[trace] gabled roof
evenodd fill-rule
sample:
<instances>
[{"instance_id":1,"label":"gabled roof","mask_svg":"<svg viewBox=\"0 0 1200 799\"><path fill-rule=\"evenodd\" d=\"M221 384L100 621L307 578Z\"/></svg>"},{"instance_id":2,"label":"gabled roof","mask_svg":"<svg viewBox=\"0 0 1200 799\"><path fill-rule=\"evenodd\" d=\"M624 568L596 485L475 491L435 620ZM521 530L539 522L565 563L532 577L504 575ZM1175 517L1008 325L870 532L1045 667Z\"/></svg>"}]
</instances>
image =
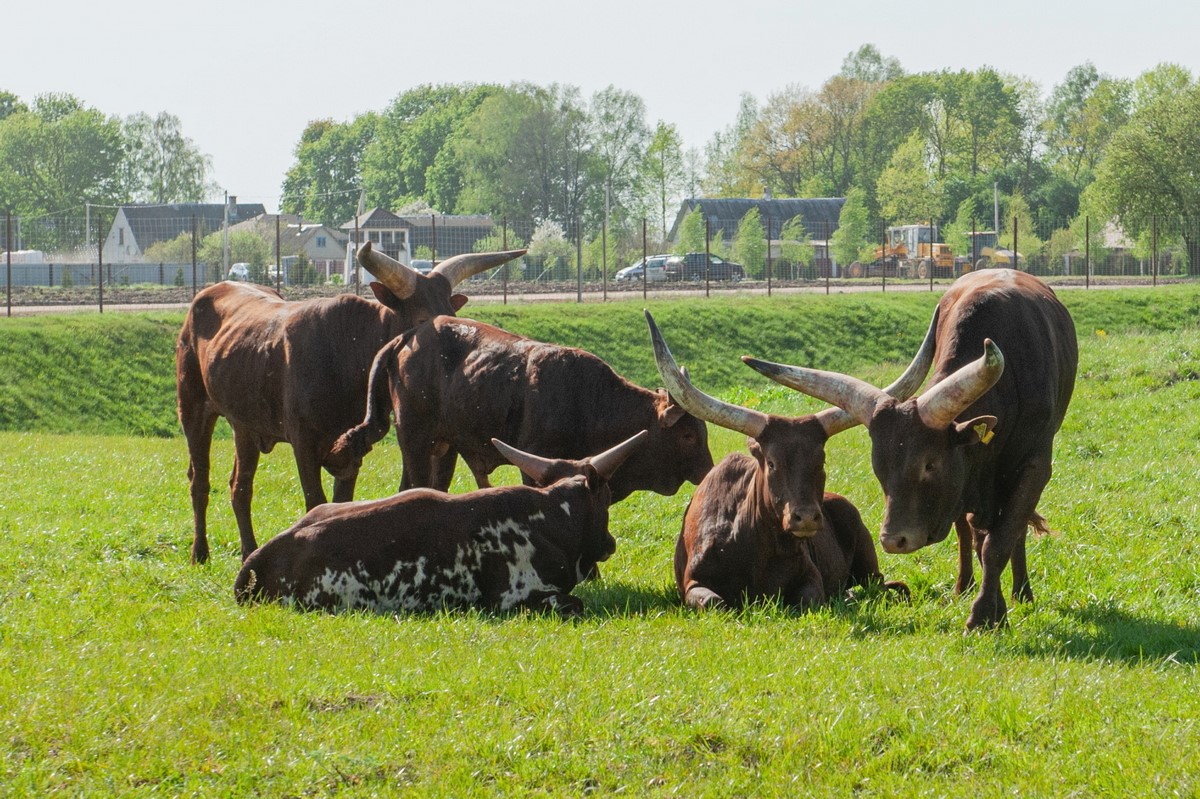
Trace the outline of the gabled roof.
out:
<instances>
[{"instance_id":1,"label":"gabled roof","mask_svg":"<svg viewBox=\"0 0 1200 799\"><path fill-rule=\"evenodd\" d=\"M736 233L739 222L751 208L758 208L765 229L770 221L770 238L778 238L783 226L796 216L800 216L807 231L813 238L824 239L837 229L841 209L845 202L845 198L790 198L786 199L714 198L691 198L683 201L668 238L674 241L683 218L699 204L714 236L719 230L729 242Z\"/></svg>"},{"instance_id":2,"label":"gabled roof","mask_svg":"<svg viewBox=\"0 0 1200 799\"><path fill-rule=\"evenodd\" d=\"M172 239L183 233L191 233L193 218L201 234L220 230L225 220L225 204L179 203L166 205L128 205L120 207L139 249L144 252L150 246L160 241ZM231 205L229 219L230 225L265 213L265 207L260 203Z\"/></svg>"},{"instance_id":3,"label":"gabled roof","mask_svg":"<svg viewBox=\"0 0 1200 799\"><path fill-rule=\"evenodd\" d=\"M411 228L426 227L432 227L435 218L438 228L463 227L477 227L490 228L493 224L491 217L487 215L442 215L414 215L398 217L404 225Z\"/></svg>"},{"instance_id":4,"label":"gabled roof","mask_svg":"<svg viewBox=\"0 0 1200 799\"><path fill-rule=\"evenodd\" d=\"M358 216L357 220L353 217L339 226L341 230L352 231L356 229L373 229L377 228L388 229L399 229L405 226L399 217L387 210L376 206L363 214Z\"/></svg>"}]
</instances>

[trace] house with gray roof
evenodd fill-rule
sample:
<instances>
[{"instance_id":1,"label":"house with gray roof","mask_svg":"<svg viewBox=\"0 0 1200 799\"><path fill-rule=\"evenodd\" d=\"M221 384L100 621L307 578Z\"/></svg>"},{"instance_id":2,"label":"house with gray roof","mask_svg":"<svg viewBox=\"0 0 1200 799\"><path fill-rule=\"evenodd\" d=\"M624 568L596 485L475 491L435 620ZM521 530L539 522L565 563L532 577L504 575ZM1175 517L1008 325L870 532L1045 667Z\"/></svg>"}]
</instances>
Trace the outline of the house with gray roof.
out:
<instances>
[{"instance_id":1,"label":"house with gray roof","mask_svg":"<svg viewBox=\"0 0 1200 799\"><path fill-rule=\"evenodd\" d=\"M489 215L451 215L427 214L399 216L385 209L376 207L357 217L351 219L338 227L352 239L357 229L359 244L368 240L388 255L407 264L419 248L428 248L440 260L462 253L472 252L477 241L493 233L494 223Z\"/></svg>"},{"instance_id":2,"label":"house with gray roof","mask_svg":"<svg viewBox=\"0 0 1200 799\"><path fill-rule=\"evenodd\" d=\"M161 205L126 205L118 208L103 246L103 261L109 264L142 262L147 249L155 243L173 239L183 233L191 234L194 224L199 238L222 229L227 220L229 225L266 213L262 203L238 204L232 196L228 205L228 221L226 217L227 206L223 203L184 203Z\"/></svg>"}]
</instances>

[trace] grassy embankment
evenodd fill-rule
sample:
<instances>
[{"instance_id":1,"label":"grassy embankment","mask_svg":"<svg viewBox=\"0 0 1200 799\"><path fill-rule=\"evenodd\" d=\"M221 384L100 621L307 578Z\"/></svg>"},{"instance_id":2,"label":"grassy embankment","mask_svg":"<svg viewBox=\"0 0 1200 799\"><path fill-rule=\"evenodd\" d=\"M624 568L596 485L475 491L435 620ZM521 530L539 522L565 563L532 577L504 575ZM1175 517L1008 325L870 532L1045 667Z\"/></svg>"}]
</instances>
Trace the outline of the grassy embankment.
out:
<instances>
[{"instance_id":1,"label":"grassy embankment","mask_svg":"<svg viewBox=\"0 0 1200 799\"><path fill-rule=\"evenodd\" d=\"M1011 628L993 635L961 635L969 602L952 597L953 545L947 541L909 557L881 556L884 571L915 590L911 605L868 596L802 615L772 607L697 616L678 609L670 576L671 549L687 496L636 495L613 509L611 525L620 545L601 582L580 587L589 615L573 625L544 617L453 613L398 617L302 614L275 607L240 608L231 600L237 540L223 485L214 489L211 513L214 560L205 568L190 567L185 450L173 417L172 356L180 314L0 320L0 564L1 793L268 795L494 794L775 795L1196 795L1200 757L1200 572L1196 401L1200 394L1200 292L1182 287L1153 291L1061 292L1081 331L1081 373L1074 403L1056 447L1056 474L1040 505L1058 535L1030 541L1030 565L1037 603L1013 608ZM702 387L725 398L786 414L811 411L815 405L758 377L736 360L742 353L851 371L881 383L893 377L921 336L934 298L925 295L662 302L650 304L673 348ZM656 385L639 302L602 306L468 306L474 316L535 337L584 346L639 382ZM254 505L261 538L295 520L302 506L288 448L263 458ZM873 527L882 508L860 429L830 442L829 486L852 497ZM369 455L359 496L383 496L398 478L398 457L390 444ZM740 435L712 431L716 457L743 446ZM232 463L228 440L217 443L216 463ZM470 488L461 469L454 490Z\"/></svg>"}]
</instances>

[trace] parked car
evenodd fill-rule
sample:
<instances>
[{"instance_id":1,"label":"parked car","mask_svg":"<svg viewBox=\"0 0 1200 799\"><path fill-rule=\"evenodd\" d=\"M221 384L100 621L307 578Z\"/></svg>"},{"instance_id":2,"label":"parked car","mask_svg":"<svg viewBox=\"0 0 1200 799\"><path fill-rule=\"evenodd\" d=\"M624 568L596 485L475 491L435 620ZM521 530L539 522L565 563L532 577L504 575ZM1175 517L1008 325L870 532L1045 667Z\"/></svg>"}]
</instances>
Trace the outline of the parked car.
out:
<instances>
[{"instance_id":1,"label":"parked car","mask_svg":"<svg viewBox=\"0 0 1200 799\"><path fill-rule=\"evenodd\" d=\"M668 280L676 281L683 280L701 281L705 279L705 252L696 252L678 256L673 256L666 261L664 268ZM743 265L723 259L713 254L708 254L708 279L716 280L739 281L745 279L745 269Z\"/></svg>"},{"instance_id":2,"label":"parked car","mask_svg":"<svg viewBox=\"0 0 1200 799\"><path fill-rule=\"evenodd\" d=\"M645 269L647 282L661 282L667 280L665 265L670 256L664 254L651 256L645 259L648 265ZM643 258L616 272L614 280L618 282L639 281L643 280Z\"/></svg>"},{"instance_id":3,"label":"parked car","mask_svg":"<svg viewBox=\"0 0 1200 799\"><path fill-rule=\"evenodd\" d=\"M249 281L251 264L244 262L241 262L232 264L226 279L232 281Z\"/></svg>"},{"instance_id":4,"label":"parked car","mask_svg":"<svg viewBox=\"0 0 1200 799\"><path fill-rule=\"evenodd\" d=\"M430 259L414 259L410 262L410 266L415 270L422 274L427 275L432 271L433 263Z\"/></svg>"}]
</instances>

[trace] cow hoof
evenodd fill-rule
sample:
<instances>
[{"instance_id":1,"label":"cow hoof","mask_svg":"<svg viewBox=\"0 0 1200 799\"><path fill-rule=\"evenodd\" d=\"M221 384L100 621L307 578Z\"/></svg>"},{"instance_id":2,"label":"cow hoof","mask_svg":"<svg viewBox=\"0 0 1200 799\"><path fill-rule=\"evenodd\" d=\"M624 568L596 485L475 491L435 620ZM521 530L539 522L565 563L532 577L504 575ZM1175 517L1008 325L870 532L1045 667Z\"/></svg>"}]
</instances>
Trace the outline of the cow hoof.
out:
<instances>
[{"instance_id":1,"label":"cow hoof","mask_svg":"<svg viewBox=\"0 0 1200 799\"><path fill-rule=\"evenodd\" d=\"M582 617L584 612L584 608L582 600L572 595L558 595L549 597L544 600L547 608L551 610L564 619L577 619Z\"/></svg>"}]
</instances>

